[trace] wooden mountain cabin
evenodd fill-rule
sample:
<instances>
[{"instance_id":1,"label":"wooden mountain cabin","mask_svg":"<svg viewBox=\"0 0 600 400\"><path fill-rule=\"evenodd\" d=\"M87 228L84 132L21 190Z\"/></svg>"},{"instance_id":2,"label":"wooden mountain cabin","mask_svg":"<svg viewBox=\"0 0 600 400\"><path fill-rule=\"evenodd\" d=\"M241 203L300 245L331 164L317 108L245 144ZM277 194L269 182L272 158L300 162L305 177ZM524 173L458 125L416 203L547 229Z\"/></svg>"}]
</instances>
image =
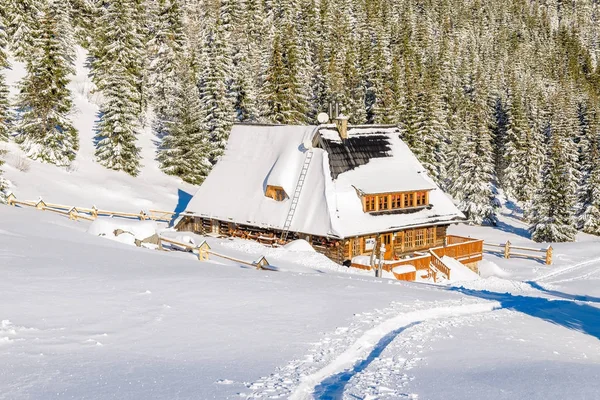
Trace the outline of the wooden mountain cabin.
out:
<instances>
[{"instance_id":1,"label":"wooden mountain cabin","mask_svg":"<svg viewBox=\"0 0 600 400\"><path fill-rule=\"evenodd\" d=\"M445 256L453 257L474 270L482 257L483 241L448 235L447 227L466 218L428 176L425 170L401 138L398 128L394 126L352 126L336 121L338 123L315 126L253 125L234 125L225 152L191 201L176 226L177 230L238 237L255 240L265 244L283 244L298 239L305 239L317 250L336 262L357 268L372 269L377 267L377 260L381 260L381 268L391 272L399 279L414 280L416 276L450 277L451 272L441 259Z\"/></svg>"}]
</instances>

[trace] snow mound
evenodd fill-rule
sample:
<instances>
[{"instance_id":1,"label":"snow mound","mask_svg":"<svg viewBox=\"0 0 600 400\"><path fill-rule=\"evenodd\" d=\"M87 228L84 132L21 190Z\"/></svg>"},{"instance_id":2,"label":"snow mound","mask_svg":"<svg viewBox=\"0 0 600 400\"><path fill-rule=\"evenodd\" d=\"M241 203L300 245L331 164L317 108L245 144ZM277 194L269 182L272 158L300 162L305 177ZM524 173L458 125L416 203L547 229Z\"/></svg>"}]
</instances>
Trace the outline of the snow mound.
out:
<instances>
[{"instance_id":1,"label":"snow mound","mask_svg":"<svg viewBox=\"0 0 600 400\"><path fill-rule=\"evenodd\" d=\"M455 282L459 281L461 282L468 281L472 281L481 279L479 275L471 270L467 267L454 258L445 255L442 259L445 265L449 267L451 271L450 276L450 281Z\"/></svg>"},{"instance_id":2,"label":"snow mound","mask_svg":"<svg viewBox=\"0 0 600 400\"><path fill-rule=\"evenodd\" d=\"M302 239L298 239L291 242L283 246L286 250L290 251L299 252L315 252L314 248L306 241Z\"/></svg>"},{"instance_id":3,"label":"snow mound","mask_svg":"<svg viewBox=\"0 0 600 400\"><path fill-rule=\"evenodd\" d=\"M416 272L416 268L414 266L410 265L403 265L395 267L394 267L392 271L396 274L404 274L414 272Z\"/></svg>"},{"instance_id":4,"label":"snow mound","mask_svg":"<svg viewBox=\"0 0 600 400\"><path fill-rule=\"evenodd\" d=\"M157 234L158 227L156 221L129 221L121 219L106 218L100 217L95 220L89 227L87 232L93 235L105 237L126 244L135 245L135 240L143 240Z\"/></svg>"},{"instance_id":5,"label":"snow mound","mask_svg":"<svg viewBox=\"0 0 600 400\"><path fill-rule=\"evenodd\" d=\"M474 281L466 282L460 284L463 288L467 289L500 293L521 293L525 292L529 293L533 293L537 290L534 289L528 284L524 282L504 279L492 276L487 278Z\"/></svg>"},{"instance_id":6,"label":"snow mound","mask_svg":"<svg viewBox=\"0 0 600 400\"><path fill-rule=\"evenodd\" d=\"M495 263L491 261L487 260L482 260L479 264L479 271L482 278L494 277L505 278L509 277L511 274L500 267Z\"/></svg>"}]
</instances>

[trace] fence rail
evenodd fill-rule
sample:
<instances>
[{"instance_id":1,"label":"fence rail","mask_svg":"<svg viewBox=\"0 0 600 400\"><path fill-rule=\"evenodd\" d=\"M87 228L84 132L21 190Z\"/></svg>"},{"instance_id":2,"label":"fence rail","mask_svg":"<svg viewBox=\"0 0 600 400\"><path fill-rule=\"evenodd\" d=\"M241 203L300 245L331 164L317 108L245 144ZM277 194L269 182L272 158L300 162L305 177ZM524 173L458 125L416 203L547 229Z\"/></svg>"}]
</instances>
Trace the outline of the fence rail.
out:
<instances>
[{"instance_id":1,"label":"fence rail","mask_svg":"<svg viewBox=\"0 0 600 400\"><path fill-rule=\"evenodd\" d=\"M273 268L264 256L261 256L257 261L248 261L229 256L212 251L209 245L204 241L198 245L187 243L185 243L168 238L159 236L158 241L158 245L159 249L164 250L163 243L168 243L193 252L196 251L198 254L198 261L209 261L209 255L211 255L253 267L260 270L276 271L277 269Z\"/></svg>"},{"instance_id":2,"label":"fence rail","mask_svg":"<svg viewBox=\"0 0 600 400\"><path fill-rule=\"evenodd\" d=\"M25 201L17 200L13 193L9 193L7 200L8 204L12 206L22 206L35 208L40 210L53 212L67 216L72 220L76 220L80 219L92 221L99 216L105 216L144 220L151 220L159 222L170 222L173 217L176 213L169 211L155 210L141 211L137 213L106 210L101 210L94 206L90 208L73 206L53 203L47 203L41 198L37 201Z\"/></svg>"},{"instance_id":3,"label":"fence rail","mask_svg":"<svg viewBox=\"0 0 600 400\"><path fill-rule=\"evenodd\" d=\"M506 243L502 244L484 242L484 251L495 254L502 254L505 258L518 257L534 259L543 261L547 266L552 264L553 249L551 245L543 249L521 246L516 246L507 241ZM529 253L518 252L513 250L519 250L528 252ZM530 254L533 253L545 253L542 255ZM496 248L491 250L490 247Z\"/></svg>"}]
</instances>

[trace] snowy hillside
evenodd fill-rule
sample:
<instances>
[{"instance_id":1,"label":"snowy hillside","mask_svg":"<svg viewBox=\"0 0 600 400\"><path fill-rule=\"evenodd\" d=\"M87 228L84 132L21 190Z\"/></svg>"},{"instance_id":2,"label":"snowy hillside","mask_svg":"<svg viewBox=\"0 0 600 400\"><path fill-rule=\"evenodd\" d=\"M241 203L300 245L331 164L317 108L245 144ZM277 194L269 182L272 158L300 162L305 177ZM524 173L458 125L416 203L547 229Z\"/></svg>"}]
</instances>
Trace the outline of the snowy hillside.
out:
<instances>
[{"instance_id":1,"label":"snowy hillside","mask_svg":"<svg viewBox=\"0 0 600 400\"><path fill-rule=\"evenodd\" d=\"M9 150L4 167L4 177L12 182L10 189L22 200L35 200L40 196L49 202L85 207L95 205L100 208L137 212L141 209L156 208L172 211L178 207L183 209L197 188L182 181L178 178L165 175L159 168L155 159L157 146L155 137L147 126L137 140L137 145L141 148L142 162L143 166L139 175L135 178L124 173L106 169L96 162L94 154L94 125L98 114L97 94L90 93L93 85L88 76L89 72L85 65L87 54L82 48L77 48L76 73L69 86L73 94L75 109L72 119L79 132L80 149L74 162L70 167L60 167L27 159L17 144L13 142L5 143L0 142L0 149L5 148ZM5 71L13 99L18 91L17 84L25 73L23 64L11 60L12 69Z\"/></svg>"},{"instance_id":2,"label":"snowy hillside","mask_svg":"<svg viewBox=\"0 0 600 400\"><path fill-rule=\"evenodd\" d=\"M129 246L85 233L89 222L73 222L61 216L32 209L0 206L0 360L0 399L92 398L97 399L318 398L369 399L480 399L483 392L488 399L595 398L600 386L596 378L600 372L600 286L600 247L596 241L556 246L556 263L551 268L533 260L505 259L487 254L481 268L487 277L449 287L372 278L360 270L352 274L299 244L287 249L269 249L251 242L210 239L210 245L221 253L251 261L264 254L278 271L259 271L219 258L201 264L192 253L162 252ZM489 228L452 227L460 234L474 233L489 240L520 240L517 225L503 231ZM163 232L174 237L177 232Z\"/></svg>"}]
</instances>

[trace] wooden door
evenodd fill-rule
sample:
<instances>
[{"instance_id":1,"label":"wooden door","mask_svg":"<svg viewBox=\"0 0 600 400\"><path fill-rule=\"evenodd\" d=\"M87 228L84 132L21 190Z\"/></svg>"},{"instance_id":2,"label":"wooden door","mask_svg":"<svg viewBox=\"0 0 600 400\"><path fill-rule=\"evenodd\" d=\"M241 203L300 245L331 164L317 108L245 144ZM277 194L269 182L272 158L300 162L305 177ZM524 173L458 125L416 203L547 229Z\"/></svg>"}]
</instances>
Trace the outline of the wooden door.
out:
<instances>
[{"instance_id":1,"label":"wooden door","mask_svg":"<svg viewBox=\"0 0 600 400\"><path fill-rule=\"evenodd\" d=\"M388 233L386 234L382 234L381 237L382 244L385 245L385 250L384 259L387 260L391 260L393 256L393 235L392 233Z\"/></svg>"}]
</instances>

